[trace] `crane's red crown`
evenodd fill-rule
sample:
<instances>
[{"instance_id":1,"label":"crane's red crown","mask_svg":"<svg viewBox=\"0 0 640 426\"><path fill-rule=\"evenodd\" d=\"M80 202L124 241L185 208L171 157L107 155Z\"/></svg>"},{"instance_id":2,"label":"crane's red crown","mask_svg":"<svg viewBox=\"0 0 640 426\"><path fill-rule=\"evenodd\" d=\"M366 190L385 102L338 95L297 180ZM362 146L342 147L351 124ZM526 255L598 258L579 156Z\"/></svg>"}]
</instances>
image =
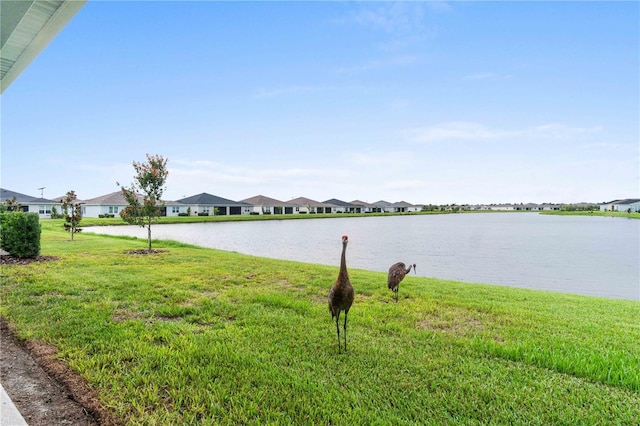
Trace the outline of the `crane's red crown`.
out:
<instances>
[{"instance_id":1,"label":"crane's red crown","mask_svg":"<svg viewBox=\"0 0 640 426\"><path fill-rule=\"evenodd\" d=\"M344 241L348 240L348 236L347 235L343 235L342 238L343 242Z\"/></svg>"}]
</instances>

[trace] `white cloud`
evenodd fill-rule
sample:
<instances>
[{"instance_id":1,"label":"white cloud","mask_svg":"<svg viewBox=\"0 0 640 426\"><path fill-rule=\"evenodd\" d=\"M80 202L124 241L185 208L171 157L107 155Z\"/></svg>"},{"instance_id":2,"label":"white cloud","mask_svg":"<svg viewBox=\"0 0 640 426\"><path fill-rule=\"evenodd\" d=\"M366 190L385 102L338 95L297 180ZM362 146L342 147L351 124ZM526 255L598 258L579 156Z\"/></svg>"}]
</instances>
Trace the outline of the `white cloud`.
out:
<instances>
[{"instance_id":1,"label":"white cloud","mask_svg":"<svg viewBox=\"0 0 640 426\"><path fill-rule=\"evenodd\" d=\"M482 73L479 73L467 75L463 77L463 80L477 81L490 80L494 81L497 80L507 80L512 78L512 74L501 74L494 72L486 72Z\"/></svg>"},{"instance_id":2,"label":"white cloud","mask_svg":"<svg viewBox=\"0 0 640 426\"><path fill-rule=\"evenodd\" d=\"M359 74L363 73L380 68L382 65L382 61L373 60L359 65L344 66L336 68L334 72L338 74Z\"/></svg>"},{"instance_id":3,"label":"white cloud","mask_svg":"<svg viewBox=\"0 0 640 426\"><path fill-rule=\"evenodd\" d=\"M479 123L457 121L459 122L449 122L427 127L422 127L406 129L402 132L408 140L420 143L425 143L449 140L489 140L502 139L511 137L541 139L572 139L584 135L596 133L602 130L602 126L586 127L573 127L557 123L544 124L521 129L515 129L507 130L496 128L491 128Z\"/></svg>"},{"instance_id":4,"label":"white cloud","mask_svg":"<svg viewBox=\"0 0 640 426\"><path fill-rule=\"evenodd\" d=\"M398 179L394 180L386 181L383 186L385 189L396 190L400 190L419 189L425 187L425 182L421 180L417 179Z\"/></svg>"},{"instance_id":5,"label":"white cloud","mask_svg":"<svg viewBox=\"0 0 640 426\"><path fill-rule=\"evenodd\" d=\"M465 80L484 80L496 78L498 76L496 73L492 72L487 72L485 73L481 73L468 75L462 78Z\"/></svg>"},{"instance_id":6,"label":"white cloud","mask_svg":"<svg viewBox=\"0 0 640 426\"><path fill-rule=\"evenodd\" d=\"M403 132L410 141L423 143L440 141L445 140L482 140L500 138L505 136L509 133L502 130L490 129L481 124L469 122L449 122L433 126L408 129Z\"/></svg>"},{"instance_id":7,"label":"white cloud","mask_svg":"<svg viewBox=\"0 0 640 426\"><path fill-rule=\"evenodd\" d=\"M394 2L392 3L376 3L374 7L363 8L356 12L350 17L351 21L359 25L376 30L380 30L389 33L407 33L420 32L423 28L424 8L422 4L417 2Z\"/></svg>"},{"instance_id":8,"label":"white cloud","mask_svg":"<svg viewBox=\"0 0 640 426\"><path fill-rule=\"evenodd\" d=\"M573 127L557 123L550 123L532 127L522 132L526 135L558 139L563 139L576 137L582 135L596 133L602 130L602 126L586 127Z\"/></svg>"},{"instance_id":9,"label":"white cloud","mask_svg":"<svg viewBox=\"0 0 640 426\"><path fill-rule=\"evenodd\" d=\"M265 88L260 88L255 92L253 96L260 99L265 98L272 98L282 96L296 95L303 94L307 94L319 91L320 89L316 87L308 86L291 86L287 87L278 87L269 89Z\"/></svg>"},{"instance_id":10,"label":"white cloud","mask_svg":"<svg viewBox=\"0 0 640 426\"><path fill-rule=\"evenodd\" d=\"M409 166L412 162L413 157L409 152L403 151L394 151L392 152L364 153L355 153L353 156L353 162L357 165L383 167L400 167Z\"/></svg>"},{"instance_id":11,"label":"white cloud","mask_svg":"<svg viewBox=\"0 0 640 426\"><path fill-rule=\"evenodd\" d=\"M418 55L400 55L382 60L372 60L362 64L358 65L344 66L334 69L334 72L338 74L360 74L375 70L382 68L411 66L420 60Z\"/></svg>"},{"instance_id":12,"label":"white cloud","mask_svg":"<svg viewBox=\"0 0 640 426\"><path fill-rule=\"evenodd\" d=\"M321 176L327 172L319 169L299 168L258 168L231 166L211 161L192 161L176 160L178 166L171 169L171 174L180 177L185 177L191 179L197 178L215 182L254 183L268 182L308 177L316 177Z\"/></svg>"}]
</instances>

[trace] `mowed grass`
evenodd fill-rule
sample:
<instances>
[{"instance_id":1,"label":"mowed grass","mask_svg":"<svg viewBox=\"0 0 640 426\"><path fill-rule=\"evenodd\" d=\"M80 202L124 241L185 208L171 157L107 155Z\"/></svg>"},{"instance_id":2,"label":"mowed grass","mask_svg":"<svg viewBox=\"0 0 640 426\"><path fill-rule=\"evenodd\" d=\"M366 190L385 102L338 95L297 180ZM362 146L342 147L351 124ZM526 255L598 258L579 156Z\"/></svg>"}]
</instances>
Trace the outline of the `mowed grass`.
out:
<instances>
[{"instance_id":1,"label":"mowed grass","mask_svg":"<svg viewBox=\"0 0 640 426\"><path fill-rule=\"evenodd\" d=\"M128 425L183 424L330 424L334 425L379 424L637 424L640 414L640 303L636 302L463 283L408 276L400 287L400 301L396 304L386 286L386 274L349 269L356 296L348 321L348 353L338 354L335 327L325 302L328 290L339 272L340 236L336 236L336 267L265 259L162 241L154 241L154 248L167 251L152 255L126 255L128 250L145 248L145 240L78 234L73 242L51 222L43 221L42 255L59 256L59 260L28 265L2 266L1 312L23 338L42 340L58 347L58 357L84 376L113 415Z\"/></svg>"}]
</instances>

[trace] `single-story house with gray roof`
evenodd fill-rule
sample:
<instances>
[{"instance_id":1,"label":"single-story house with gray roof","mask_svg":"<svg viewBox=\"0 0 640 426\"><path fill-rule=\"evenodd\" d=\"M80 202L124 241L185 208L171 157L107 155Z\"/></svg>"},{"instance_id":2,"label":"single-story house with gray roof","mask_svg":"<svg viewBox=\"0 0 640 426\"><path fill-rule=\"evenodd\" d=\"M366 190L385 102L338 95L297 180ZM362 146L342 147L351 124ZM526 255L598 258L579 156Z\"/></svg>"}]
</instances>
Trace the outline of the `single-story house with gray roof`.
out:
<instances>
[{"instance_id":1,"label":"single-story house with gray roof","mask_svg":"<svg viewBox=\"0 0 640 426\"><path fill-rule=\"evenodd\" d=\"M640 212L640 199L619 199L621 200L616 200L600 205L600 211L608 211L629 212L627 211L636 212Z\"/></svg>"},{"instance_id":2,"label":"single-story house with gray roof","mask_svg":"<svg viewBox=\"0 0 640 426\"><path fill-rule=\"evenodd\" d=\"M395 210L392 203L382 200L381 200L374 203L373 204L379 208L381 212L390 213L395 211Z\"/></svg>"},{"instance_id":3,"label":"single-story house with gray roof","mask_svg":"<svg viewBox=\"0 0 640 426\"><path fill-rule=\"evenodd\" d=\"M251 214L294 214L296 207L300 207L295 204L290 202L285 202L262 195L258 195L240 201L246 203L252 206Z\"/></svg>"},{"instance_id":4,"label":"single-story house with gray roof","mask_svg":"<svg viewBox=\"0 0 640 426\"><path fill-rule=\"evenodd\" d=\"M61 206L59 202L54 200L31 196L2 188L0 188L0 199L3 204L7 200L11 200L15 197L16 202L21 205L21 211L32 213L38 213L40 218L50 218L53 206L60 214Z\"/></svg>"},{"instance_id":5,"label":"single-story house with gray roof","mask_svg":"<svg viewBox=\"0 0 640 426\"><path fill-rule=\"evenodd\" d=\"M412 204L405 201L394 202L393 205L394 211L397 213L413 212L420 211L420 207Z\"/></svg>"},{"instance_id":6,"label":"single-story house with gray roof","mask_svg":"<svg viewBox=\"0 0 640 426\"><path fill-rule=\"evenodd\" d=\"M377 206L376 205L359 200L354 200L349 203L353 206L353 212L358 213L367 213L378 212L382 210Z\"/></svg>"},{"instance_id":7,"label":"single-story house with gray roof","mask_svg":"<svg viewBox=\"0 0 640 426\"><path fill-rule=\"evenodd\" d=\"M245 215L250 214L252 210L252 206L246 203L234 201L206 193L203 193L177 200L177 203L185 206L183 212L184 213L188 212L192 215Z\"/></svg>"},{"instance_id":8,"label":"single-story house with gray roof","mask_svg":"<svg viewBox=\"0 0 640 426\"><path fill-rule=\"evenodd\" d=\"M128 203L120 190L115 192L85 200L77 200L82 205L81 209L83 217L102 217L106 215L112 215L115 217L119 217L119 213L128 205ZM142 202L142 197L139 195L139 201Z\"/></svg>"},{"instance_id":9,"label":"single-story house with gray roof","mask_svg":"<svg viewBox=\"0 0 640 426\"><path fill-rule=\"evenodd\" d=\"M120 213L128 204L121 190L90 199L77 201L82 205L81 211L83 217L101 217L113 215L113 217L120 217ZM164 201L164 209L161 211L160 216L177 216L181 213L186 213L187 207L175 201ZM138 198L139 202L143 203L143 196L138 193Z\"/></svg>"},{"instance_id":10,"label":"single-story house with gray roof","mask_svg":"<svg viewBox=\"0 0 640 426\"><path fill-rule=\"evenodd\" d=\"M335 206L317 201L308 198L302 197L298 197L288 202L297 206L297 213L308 213L312 214L319 213L331 213Z\"/></svg>"},{"instance_id":11,"label":"single-story house with gray roof","mask_svg":"<svg viewBox=\"0 0 640 426\"><path fill-rule=\"evenodd\" d=\"M350 203L338 199L332 198L334 199L327 200L323 202L323 203L335 206L333 210L333 212L338 213L343 213L350 212L353 207Z\"/></svg>"}]
</instances>

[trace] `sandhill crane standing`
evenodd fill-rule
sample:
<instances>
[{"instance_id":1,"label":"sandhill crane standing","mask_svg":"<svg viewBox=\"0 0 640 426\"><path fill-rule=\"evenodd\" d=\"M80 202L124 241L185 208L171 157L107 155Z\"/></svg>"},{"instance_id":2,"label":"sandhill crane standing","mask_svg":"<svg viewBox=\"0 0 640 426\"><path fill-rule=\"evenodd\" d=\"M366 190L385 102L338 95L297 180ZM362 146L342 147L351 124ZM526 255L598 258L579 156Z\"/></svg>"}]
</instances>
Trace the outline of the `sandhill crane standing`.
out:
<instances>
[{"instance_id":1,"label":"sandhill crane standing","mask_svg":"<svg viewBox=\"0 0 640 426\"><path fill-rule=\"evenodd\" d=\"M333 319L335 318L338 342L338 351L340 354L340 342L339 319L341 311L344 311L344 345L345 353L347 350L347 316L354 299L354 289L350 282L346 264L346 249L348 242L348 238L346 235L342 237L342 251L340 268L338 277L330 289L328 297L328 305Z\"/></svg>"},{"instance_id":2,"label":"sandhill crane standing","mask_svg":"<svg viewBox=\"0 0 640 426\"><path fill-rule=\"evenodd\" d=\"M398 301L398 294L399 286L400 282L404 279L405 275L410 272L411 268L413 267L415 273L416 264L411 265L407 268L403 262L399 262L394 264L389 268L388 275L388 288L392 290L395 294L396 302Z\"/></svg>"}]
</instances>

